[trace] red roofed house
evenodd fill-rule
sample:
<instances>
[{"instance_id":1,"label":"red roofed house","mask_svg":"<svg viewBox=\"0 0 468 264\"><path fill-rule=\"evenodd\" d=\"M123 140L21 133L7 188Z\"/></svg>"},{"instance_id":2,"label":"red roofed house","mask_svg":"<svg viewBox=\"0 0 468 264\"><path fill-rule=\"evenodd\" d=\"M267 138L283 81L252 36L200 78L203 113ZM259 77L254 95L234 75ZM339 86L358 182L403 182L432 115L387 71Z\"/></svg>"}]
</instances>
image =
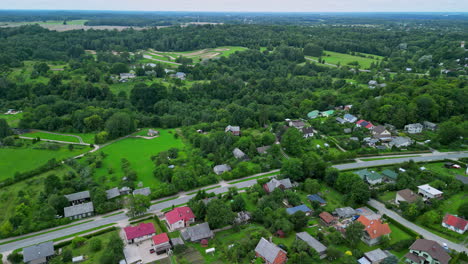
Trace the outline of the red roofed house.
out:
<instances>
[{"instance_id":1,"label":"red roofed house","mask_svg":"<svg viewBox=\"0 0 468 264\"><path fill-rule=\"evenodd\" d=\"M446 214L443 220L442 225L442 226L458 233L463 234L467 229L468 231L468 221L464 219L450 214Z\"/></svg>"},{"instance_id":2,"label":"red roofed house","mask_svg":"<svg viewBox=\"0 0 468 264\"><path fill-rule=\"evenodd\" d=\"M321 221L324 225L328 226L332 225L336 223L336 219L330 213L323 211L325 212L320 213L319 216Z\"/></svg>"},{"instance_id":3,"label":"red roofed house","mask_svg":"<svg viewBox=\"0 0 468 264\"><path fill-rule=\"evenodd\" d=\"M182 207L178 207L171 211L165 214L167 224L172 231L186 227L195 222L195 216L192 211L190 207L184 206Z\"/></svg>"},{"instance_id":4,"label":"red roofed house","mask_svg":"<svg viewBox=\"0 0 468 264\"><path fill-rule=\"evenodd\" d=\"M379 243L382 236L388 235L392 232L388 224L384 223L379 219L374 220L370 220L366 217L362 215L356 220L363 224L365 228L364 237L363 235L362 240L366 243L371 246L376 244Z\"/></svg>"},{"instance_id":5,"label":"red roofed house","mask_svg":"<svg viewBox=\"0 0 468 264\"><path fill-rule=\"evenodd\" d=\"M171 247L170 241L168 236L167 233L162 233L152 237L153 243L153 247L156 253L158 254L162 254L167 253L167 249L168 251Z\"/></svg>"},{"instance_id":6,"label":"red roofed house","mask_svg":"<svg viewBox=\"0 0 468 264\"><path fill-rule=\"evenodd\" d=\"M124 228L125 235L127 240L127 243L130 244L148 239L152 237L152 236L156 234L155 229L153 223L140 223L139 225L135 226L129 226Z\"/></svg>"},{"instance_id":7,"label":"red roofed house","mask_svg":"<svg viewBox=\"0 0 468 264\"><path fill-rule=\"evenodd\" d=\"M285 264L288 260L287 256L287 252L274 244L271 242L262 237L256 247L255 250L256 257L259 257L263 259L264 263L269 264Z\"/></svg>"}]
</instances>

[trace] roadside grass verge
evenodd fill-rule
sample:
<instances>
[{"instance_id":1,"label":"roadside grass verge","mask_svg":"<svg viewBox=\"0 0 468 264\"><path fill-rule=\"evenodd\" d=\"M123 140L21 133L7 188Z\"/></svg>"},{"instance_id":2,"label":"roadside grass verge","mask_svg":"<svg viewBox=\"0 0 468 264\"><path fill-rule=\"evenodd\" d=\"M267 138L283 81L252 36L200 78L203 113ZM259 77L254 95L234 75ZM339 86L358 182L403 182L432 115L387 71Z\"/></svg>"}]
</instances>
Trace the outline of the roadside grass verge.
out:
<instances>
[{"instance_id":1,"label":"roadside grass verge","mask_svg":"<svg viewBox=\"0 0 468 264\"><path fill-rule=\"evenodd\" d=\"M368 158L360 159L363 161L367 161L384 160L390 159L407 158L414 157L418 157L421 155L413 155L409 156L405 156L391 157L374 158Z\"/></svg>"},{"instance_id":2,"label":"roadside grass verge","mask_svg":"<svg viewBox=\"0 0 468 264\"><path fill-rule=\"evenodd\" d=\"M57 238L52 240L53 241L55 242L63 240L80 235L84 234L101 229L115 225L117 223L111 223L109 224L108 224L93 228L79 232L72 234Z\"/></svg>"},{"instance_id":3,"label":"roadside grass verge","mask_svg":"<svg viewBox=\"0 0 468 264\"><path fill-rule=\"evenodd\" d=\"M103 216L103 218L106 218L121 214L125 213L123 212L125 211L119 211L121 212L117 212L109 215Z\"/></svg>"},{"instance_id":4,"label":"roadside grass verge","mask_svg":"<svg viewBox=\"0 0 468 264\"><path fill-rule=\"evenodd\" d=\"M169 198L159 201L152 203L150 204L153 205L169 201L174 200L180 197L178 196L170 198Z\"/></svg>"},{"instance_id":5,"label":"roadside grass verge","mask_svg":"<svg viewBox=\"0 0 468 264\"><path fill-rule=\"evenodd\" d=\"M222 186L220 185L216 185L218 186L209 187L211 188L202 189L200 190L207 191L212 190L218 188ZM193 195L199 192L197 191L193 191L195 192L188 193L188 195Z\"/></svg>"},{"instance_id":6,"label":"roadside grass verge","mask_svg":"<svg viewBox=\"0 0 468 264\"><path fill-rule=\"evenodd\" d=\"M234 184L243 182L256 179L259 179L271 176L279 175L280 174L279 170L278 172L274 172L263 175L252 177L247 178L240 180L235 181L233 182L229 182L229 184Z\"/></svg>"}]
</instances>

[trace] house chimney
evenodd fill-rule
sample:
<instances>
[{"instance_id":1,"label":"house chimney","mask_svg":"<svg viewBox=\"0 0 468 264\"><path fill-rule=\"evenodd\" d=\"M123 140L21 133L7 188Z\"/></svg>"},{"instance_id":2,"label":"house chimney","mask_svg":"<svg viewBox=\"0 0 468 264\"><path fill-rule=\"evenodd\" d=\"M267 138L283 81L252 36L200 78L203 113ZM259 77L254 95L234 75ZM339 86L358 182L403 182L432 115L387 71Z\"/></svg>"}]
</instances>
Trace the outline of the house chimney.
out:
<instances>
[{"instance_id":1,"label":"house chimney","mask_svg":"<svg viewBox=\"0 0 468 264\"><path fill-rule=\"evenodd\" d=\"M272 236L269 237L269 242L272 243Z\"/></svg>"}]
</instances>

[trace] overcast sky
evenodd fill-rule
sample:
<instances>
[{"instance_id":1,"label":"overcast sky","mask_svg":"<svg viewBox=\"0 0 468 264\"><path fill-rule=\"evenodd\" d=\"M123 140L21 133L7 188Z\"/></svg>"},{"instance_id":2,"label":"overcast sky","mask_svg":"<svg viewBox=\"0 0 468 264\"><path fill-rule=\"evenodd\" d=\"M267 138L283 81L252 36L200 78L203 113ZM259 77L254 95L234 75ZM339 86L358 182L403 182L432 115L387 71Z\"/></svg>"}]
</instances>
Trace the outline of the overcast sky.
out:
<instances>
[{"instance_id":1,"label":"overcast sky","mask_svg":"<svg viewBox=\"0 0 468 264\"><path fill-rule=\"evenodd\" d=\"M129 10L146 11L252 11L281 12L468 12L468 0L0 0L0 9L51 9L74 10Z\"/></svg>"}]
</instances>

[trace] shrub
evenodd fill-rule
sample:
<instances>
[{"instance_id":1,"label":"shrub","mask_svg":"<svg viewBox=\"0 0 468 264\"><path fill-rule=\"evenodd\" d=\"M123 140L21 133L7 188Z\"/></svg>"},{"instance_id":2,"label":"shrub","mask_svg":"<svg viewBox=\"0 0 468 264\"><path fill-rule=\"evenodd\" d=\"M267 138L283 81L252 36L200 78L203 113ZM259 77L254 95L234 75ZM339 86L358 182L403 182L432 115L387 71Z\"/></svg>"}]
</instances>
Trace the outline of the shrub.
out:
<instances>
[{"instance_id":1,"label":"shrub","mask_svg":"<svg viewBox=\"0 0 468 264\"><path fill-rule=\"evenodd\" d=\"M72 243L72 247L76 249L77 248L81 247L82 246L86 243L86 238L82 237L78 237L78 236L74 238L71 243Z\"/></svg>"},{"instance_id":2,"label":"shrub","mask_svg":"<svg viewBox=\"0 0 468 264\"><path fill-rule=\"evenodd\" d=\"M95 237L91 239L90 238L89 244L90 250L93 252L97 252L101 250L102 248L102 242L99 238Z\"/></svg>"}]
</instances>

